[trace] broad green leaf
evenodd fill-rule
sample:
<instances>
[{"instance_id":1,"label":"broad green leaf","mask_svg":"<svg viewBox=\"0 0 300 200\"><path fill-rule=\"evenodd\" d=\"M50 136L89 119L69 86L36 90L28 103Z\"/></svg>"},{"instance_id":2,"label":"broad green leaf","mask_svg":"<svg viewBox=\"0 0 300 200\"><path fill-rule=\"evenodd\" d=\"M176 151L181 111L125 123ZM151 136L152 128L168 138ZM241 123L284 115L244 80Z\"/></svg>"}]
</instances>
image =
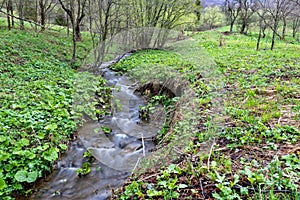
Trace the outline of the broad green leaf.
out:
<instances>
[{"instance_id":1,"label":"broad green leaf","mask_svg":"<svg viewBox=\"0 0 300 200\"><path fill-rule=\"evenodd\" d=\"M4 189L5 187L6 189L6 184L4 180L1 178L0 179L0 191Z\"/></svg>"},{"instance_id":2,"label":"broad green leaf","mask_svg":"<svg viewBox=\"0 0 300 200\"><path fill-rule=\"evenodd\" d=\"M30 143L28 139L24 138L23 138L21 139L20 139L18 143L23 147L24 146L29 146Z\"/></svg>"},{"instance_id":3,"label":"broad green leaf","mask_svg":"<svg viewBox=\"0 0 300 200\"><path fill-rule=\"evenodd\" d=\"M58 152L59 152L57 148L50 148L50 149L43 153L43 155L44 159L49 161L51 162L55 161L58 157Z\"/></svg>"},{"instance_id":4,"label":"broad green leaf","mask_svg":"<svg viewBox=\"0 0 300 200\"><path fill-rule=\"evenodd\" d=\"M7 160L10 156L11 155L5 152L1 151L0 152L0 161Z\"/></svg>"},{"instance_id":5,"label":"broad green leaf","mask_svg":"<svg viewBox=\"0 0 300 200\"><path fill-rule=\"evenodd\" d=\"M37 172L33 171L35 172L28 172L24 170L21 170L17 172L15 176L15 179L20 182L26 182L31 183L35 181L36 181L37 177Z\"/></svg>"},{"instance_id":6,"label":"broad green leaf","mask_svg":"<svg viewBox=\"0 0 300 200\"><path fill-rule=\"evenodd\" d=\"M41 132L39 132L37 136L39 140L40 138L41 140L45 138L45 133Z\"/></svg>"},{"instance_id":7,"label":"broad green leaf","mask_svg":"<svg viewBox=\"0 0 300 200\"><path fill-rule=\"evenodd\" d=\"M2 135L0 135L0 142L2 142L6 141L7 137Z\"/></svg>"},{"instance_id":8,"label":"broad green leaf","mask_svg":"<svg viewBox=\"0 0 300 200\"><path fill-rule=\"evenodd\" d=\"M63 144L59 144L59 146L62 150L66 150L68 148L67 145Z\"/></svg>"},{"instance_id":9,"label":"broad green leaf","mask_svg":"<svg viewBox=\"0 0 300 200\"><path fill-rule=\"evenodd\" d=\"M15 179L19 182L26 182L27 180L27 171L23 170L18 171L15 175Z\"/></svg>"},{"instance_id":10,"label":"broad green leaf","mask_svg":"<svg viewBox=\"0 0 300 200\"><path fill-rule=\"evenodd\" d=\"M55 124L52 124L48 125L43 129L48 130L53 130L57 129L58 126Z\"/></svg>"},{"instance_id":11,"label":"broad green leaf","mask_svg":"<svg viewBox=\"0 0 300 200\"><path fill-rule=\"evenodd\" d=\"M35 171L33 172L29 172L27 175L27 180L25 180L29 183L33 183L32 182L36 181L37 177L37 172Z\"/></svg>"},{"instance_id":12,"label":"broad green leaf","mask_svg":"<svg viewBox=\"0 0 300 200\"><path fill-rule=\"evenodd\" d=\"M26 151L25 154L27 158L32 160L33 159L37 156L32 152L30 151Z\"/></svg>"}]
</instances>

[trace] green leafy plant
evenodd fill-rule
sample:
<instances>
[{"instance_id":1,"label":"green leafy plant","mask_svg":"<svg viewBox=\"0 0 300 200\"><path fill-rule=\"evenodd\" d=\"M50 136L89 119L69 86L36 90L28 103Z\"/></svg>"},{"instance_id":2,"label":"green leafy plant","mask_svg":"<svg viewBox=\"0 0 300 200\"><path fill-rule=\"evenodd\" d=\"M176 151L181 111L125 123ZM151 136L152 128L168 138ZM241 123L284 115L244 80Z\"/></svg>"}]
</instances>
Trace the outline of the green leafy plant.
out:
<instances>
[{"instance_id":1,"label":"green leafy plant","mask_svg":"<svg viewBox=\"0 0 300 200\"><path fill-rule=\"evenodd\" d=\"M29 172L25 170L21 170L17 172L14 177L18 182L24 182L31 183L35 181L36 181L37 177L37 172Z\"/></svg>"},{"instance_id":2,"label":"green leafy plant","mask_svg":"<svg viewBox=\"0 0 300 200\"><path fill-rule=\"evenodd\" d=\"M74 109L74 102L76 73L71 67L67 56L69 50L72 46L72 41L59 32L46 30L43 34L38 35L28 27L25 32L14 29L10 31L3 29L0 30L0 103L1 101L0 113L0 199L13 199L11 196L17 194L24 197L31 194L30 187L36 180L52 170L52 166L62 152L66 151L68 142L76 128L75 118L81 114ZM91 45L89 41L85 40L85 48L78 46L78 56L83 58L87 54L88 47ZM4 25L3 18L0 18L0 26ZM82 61L78 58L77 66Z\"/></svg>"},{"instance_id":3,"label":"green leafy plant","mask_svg":"<svg viewBox=\"0 0 300 200\"><path fill-rule=\"evenodd\" d=\"M76 171L77 175L81 177L81 176L85 176L89 174L91 170L91 166L90 162L84 162L81 168L78 168Z\"/></svg>"},{"instance_id":4,"label":"green leafy plant","mask_svg":"<svg viewBox=\"0 0 300 200\"><path fill-rule=\"evenodd\" d=\"M112 132L111 128L110 128L106 126L102 126L102 131L106 134L110 134Z\"/></svg>"}]
</instances>

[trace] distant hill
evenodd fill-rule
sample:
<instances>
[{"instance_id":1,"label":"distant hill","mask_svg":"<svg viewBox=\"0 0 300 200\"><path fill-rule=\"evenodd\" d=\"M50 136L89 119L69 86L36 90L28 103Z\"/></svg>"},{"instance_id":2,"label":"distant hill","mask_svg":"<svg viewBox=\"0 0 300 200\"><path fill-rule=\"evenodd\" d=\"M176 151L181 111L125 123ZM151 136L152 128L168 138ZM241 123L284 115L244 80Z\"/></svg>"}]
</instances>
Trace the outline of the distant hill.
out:
<instances>
[{"instance_id":1,"label":"distant hill","mask_svg":"<svg viewBox=\"0 0 300 200\"><path fill-rule=\"evenodd\" d=\"M224 4L225 0L204 0L200 1L202 2L202 4L203 7L218 6L222 6Z\"/></svg>"}]
</instances>

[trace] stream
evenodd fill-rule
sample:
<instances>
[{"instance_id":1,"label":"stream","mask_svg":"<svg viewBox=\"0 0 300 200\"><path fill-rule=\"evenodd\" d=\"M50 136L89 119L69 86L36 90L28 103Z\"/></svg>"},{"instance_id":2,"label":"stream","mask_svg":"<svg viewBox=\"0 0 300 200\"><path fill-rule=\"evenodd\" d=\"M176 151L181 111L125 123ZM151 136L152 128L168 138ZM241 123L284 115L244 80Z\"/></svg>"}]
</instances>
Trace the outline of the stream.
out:
<instances>
[{"instance_id":1,"label":"stream","mask_svg":"<svg viewBox=\"0 0 300 200\"><path fill-rule=\"evenodd\" d=\"M102 76L107 80L109 85L114 86L113 101L118 102L120 109L114 109L112 116L108 116L100 121L87 121L78 131L78 137L71 145L64 155L60 158L55 166L54 171L38 184L31 199L62 199L95 200L108 199L111 195L111 190L121 187L139 162L140 158L148 154L156 148L151 139L156 136L162 122L161 120L145 122L139 119L139 106L147 104L145 100L140 94L135 92L137 85L126 76L118 75L107 67L113 62L101 64L100 68ZM77 169L81 168L84 161L83 154L88 148L95 160L91 165L91 172L85 176L79 177L76 172ZM104 134L101 130L101 126L107 126L113 131L109 134Z\"/></svg>"}]
</instances>

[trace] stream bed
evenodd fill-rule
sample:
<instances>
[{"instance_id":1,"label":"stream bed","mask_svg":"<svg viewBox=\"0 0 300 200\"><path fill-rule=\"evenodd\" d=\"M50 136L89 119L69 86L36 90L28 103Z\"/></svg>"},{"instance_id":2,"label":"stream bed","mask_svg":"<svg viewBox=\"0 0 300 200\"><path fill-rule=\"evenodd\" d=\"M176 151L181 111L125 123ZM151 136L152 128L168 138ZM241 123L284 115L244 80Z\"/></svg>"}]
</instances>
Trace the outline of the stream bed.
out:
<instances>
[{"instance_id":1,"label":"stream bed","mask_svg":"<svg viewBox=\"0 0 300 200\"><path fill-rule=\"evenodd\" d=\"M108 199L111 195L111 190L121 187L138 163L141 158L155 149L155 146L152 141L159 130L163 119L146 122L139 120L139 106L145 105L146 101L141 95L136 92L136 84L125 76L118 75L107 67L112 63L103 63L100 67L102 76L107 80L109 85L114 86L113 101L118 103L120 109L114 109L112 115L104 118L100 121L87 121L78 131L78 138L74 141L66 152L58 161L53 172L37 185L30 199L50 199L95 200ZM77 175L76 170L82 167L85 160L82 155L88 149L96 160L91 163L90 173L81 177ZM109 134L104 134L101 130L102 125L108 127L113 131Z\"/></svg>"}]
</instances>

